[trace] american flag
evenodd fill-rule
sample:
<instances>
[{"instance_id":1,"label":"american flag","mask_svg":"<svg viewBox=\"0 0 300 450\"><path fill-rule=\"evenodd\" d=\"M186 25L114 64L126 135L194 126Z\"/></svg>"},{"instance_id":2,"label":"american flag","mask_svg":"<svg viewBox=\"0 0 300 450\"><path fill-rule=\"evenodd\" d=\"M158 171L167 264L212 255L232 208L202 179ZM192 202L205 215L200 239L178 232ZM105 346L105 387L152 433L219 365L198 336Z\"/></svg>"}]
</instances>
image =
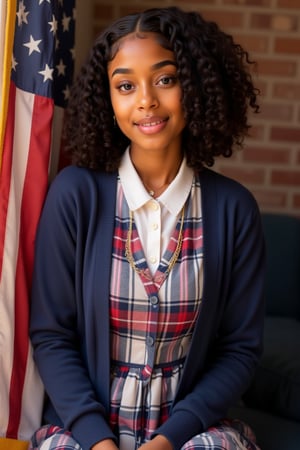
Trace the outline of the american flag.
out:
<instances>
[{"instance_id":1,"label":"american flag","mask_svg":"<svg viewBox=\"0 0 300 450\"><path fill-rule=\"evenodd\" d=\"M33 264L35 233L41 210L49 182L50 165L56 169L59 151L53 150L53 142L59 142L53 131L53 125L58 110L62 111L68 99L74 64L75 0L41 0L1 1L0 10L1 29L7 31L0 36L1 51L4 56L10 47L11 41L9 36L13 36L13 49L11 59L11 78L8 83L2 82L0 99L2 108L1 123L3 130L0 146L0 406L0 447L2 438L28 440L33 432L40 424L43 395L43 388L32 360L32 354L28 336L29 299ZM5 74L7 62L4 57L0 69L1 75ZM14 4L13 21L9 17L9 7ZM13 31L9 34L9 29L13 22Z\"/></svg>"}]
</instances>

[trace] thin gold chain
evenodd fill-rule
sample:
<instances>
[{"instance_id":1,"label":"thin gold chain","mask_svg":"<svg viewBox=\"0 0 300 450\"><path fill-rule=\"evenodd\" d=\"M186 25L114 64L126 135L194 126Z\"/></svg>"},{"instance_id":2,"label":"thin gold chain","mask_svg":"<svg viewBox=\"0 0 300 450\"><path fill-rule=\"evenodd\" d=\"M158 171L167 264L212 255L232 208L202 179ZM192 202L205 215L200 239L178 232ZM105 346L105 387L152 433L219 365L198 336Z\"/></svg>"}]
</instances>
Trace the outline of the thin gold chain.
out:
<instances>
[{"instance_id":1,"label":"thin gold chain","mask_svg":"<svg viewBox=\"0 0 300 450\"><path fill-rule=\"evenodd\" d=\"M139 274L143 272L143 270L137 268L131 251L131 240L132 236L133 218L133 213L130 209L129 214L129 223L126 241L125 246L125 254L128 261L131 267L135 272ZM165 274L169 274L178 259L182 247L183 237L183 230L184 220L185 208L184 205L181 211L180 224L180 228L176 248L169 262L169 264Z\"/></svg>"}]
</instances>

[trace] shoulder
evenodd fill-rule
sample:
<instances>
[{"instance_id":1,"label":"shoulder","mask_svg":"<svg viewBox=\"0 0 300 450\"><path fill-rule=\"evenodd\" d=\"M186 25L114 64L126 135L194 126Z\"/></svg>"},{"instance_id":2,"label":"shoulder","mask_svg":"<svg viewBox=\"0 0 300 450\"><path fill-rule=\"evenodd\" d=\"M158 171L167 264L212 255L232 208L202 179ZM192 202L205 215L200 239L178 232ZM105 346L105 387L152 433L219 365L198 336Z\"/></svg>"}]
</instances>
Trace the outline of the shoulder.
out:
<instances>
[{"instance_id":1,"label":"shoulder","mask_svg":"<svg viewBox=\"0 0 300 450\"><path fill-rule=\"evenodd\" d=\"M104 184L116 179L116 173L108 173L100 171L84 168L72 165L70 165L61 170L56 176L53 181L52 184L54 187L67 189L69 187L73 189L76 187L80 188L85 188L90 185L104 183Z\"/></svg>"},{"instance_id":2,"label":"shoulder","mask_svg":"<svg viewBox=\"0 0 300 450\"><path fill-rule=\"evenodd\" d=\"M199 175L201 191L203 219L209 229L216 230L216 228L232 230L245 230L255 228L260 233L261 223L261 214L256 199L250 190L237 181L216 172L210 169L204 169Z\"/></svg>"},{"instance_id":3,"label":"shoulder","mask_svg":"<svg viewBox=\"0 0 300 450\"><path fill-rule=\"evenodd\" d=\"M210 201L215 201L222 204L222 203L233 206L237 204L257 208L257 203L252 192L241 183L224 175L207 168L206 168L201 171L199 175L202 191L203 189L203 196L209 198Z\"/></svg>"},{"instance_id":4,"label":"shoulder","mask_svg":"<svg viewBox=\"0 0 300 450\"><path fill-rule=\"evenodd\" d=\"M83 214L88 214L93 210L97 209L100 204L103 207L115 202L117 174L101 172L75 166L68 166L60 171L56 176L50 185L45 202L45 209L51 212L55 211L60 214L65 215L76 215L79 210Z\"/></svg>"},{"instance_id":5,"label":"shoulder","mask_svg":"<svg viewBox=\"0 0 300 450\"><path fill-rule=\"evenodd\" d=\"M49 189L49 194L62 197L76 197L82 195L99 195L103 189L107 195L111 191L108 189L116 183L117 173L108 173L75 166L68 166L61 170L56 176L52 182Z\"/></svg>"}]
</instances>

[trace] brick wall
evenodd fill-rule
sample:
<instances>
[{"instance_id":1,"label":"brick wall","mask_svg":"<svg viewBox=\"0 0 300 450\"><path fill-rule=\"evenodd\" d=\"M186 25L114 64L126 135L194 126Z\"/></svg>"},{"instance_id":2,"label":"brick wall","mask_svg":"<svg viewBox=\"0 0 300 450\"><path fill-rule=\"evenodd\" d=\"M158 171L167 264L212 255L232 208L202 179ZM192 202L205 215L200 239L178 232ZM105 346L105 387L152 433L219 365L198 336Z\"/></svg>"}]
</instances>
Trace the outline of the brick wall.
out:
<instances>
[{"instance_id":1,"label":"brick wall","mask_svg":"<svg viewBox=\"0 0 300 450\"><path fill-rule=\"evenodd\" d=\"M199 10L204 17L215 21L249 51L251 56L258 64L257 69L256 82L261 91L261 113L255 117L251 117L252 128L250 137L246 139L244 150L237 152L234 157L227 160L222 158L215 164L215 169L240 181L252 191L256 198L262 211L282 212L300 216L300 0L205 0L181 1L155 0L149 1L127 0L93 0L94 36L113 19L128 13L150 7L175 5L187 9Z\"/></svg>"}]
</instances>

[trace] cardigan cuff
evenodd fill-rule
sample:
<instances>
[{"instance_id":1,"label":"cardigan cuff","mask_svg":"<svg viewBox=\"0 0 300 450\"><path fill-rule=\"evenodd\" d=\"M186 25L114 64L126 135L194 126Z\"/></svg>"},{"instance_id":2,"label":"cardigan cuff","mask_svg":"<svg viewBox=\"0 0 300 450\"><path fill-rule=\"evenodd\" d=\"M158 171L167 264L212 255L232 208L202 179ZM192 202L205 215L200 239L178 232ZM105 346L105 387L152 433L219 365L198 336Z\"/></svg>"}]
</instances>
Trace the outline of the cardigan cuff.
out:
<instances>
[{"instance_id":1,"label":"cardigan cuff","mask_svg":"<svg viewBox=\"0 0 300 450\"><path fill-rule=\"evenodd\" d=\"M83 450L90 450L96 443L101 441L105 439L110 439L117 443L117 439L107 422L102 415L96 413L83 415L77 420L73 424L71 428L71 433L81 446Z\"/></svg>"}]
</instances>

